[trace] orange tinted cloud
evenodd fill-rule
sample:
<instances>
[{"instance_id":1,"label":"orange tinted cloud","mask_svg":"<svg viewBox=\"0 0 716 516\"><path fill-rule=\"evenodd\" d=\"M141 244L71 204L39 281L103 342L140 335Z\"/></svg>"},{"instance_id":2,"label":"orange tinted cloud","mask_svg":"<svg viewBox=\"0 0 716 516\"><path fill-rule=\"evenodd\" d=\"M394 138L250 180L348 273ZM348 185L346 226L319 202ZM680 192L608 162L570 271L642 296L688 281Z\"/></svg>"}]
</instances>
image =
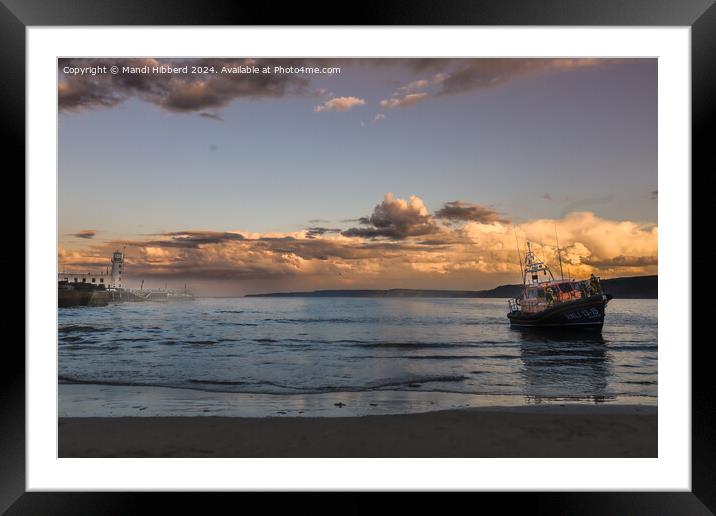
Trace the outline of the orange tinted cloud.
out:
<instances>
[{"instance_id":1,"label":"orange tinted cloud","mask_svg":"<svg viewBox=\"0 0 716 516\"><path fill-rule=\"evenodd\" d=\"M384 108L391 109L403 107L408 107L428 99L429 94L426 92L417 93L397 94L388 99L382 100L380 102L380 106Z\"/></svg>"},{"instance_id":2,"label":"orange tinted cloud","mask_svg":"<svg viewBox=\"0 0 716 516\"><path fill-rule=\"evenodd\" d=\"M328 100L322 104L314 107L314 112L318 113L330 111L341 112L345 112L350 111L353 107L358 106L365 105L365 100L361 98L353 96L345 96L343 97L338 97Z\"/></svg>"},{"instance_id":3,"label":"orange tinted cloud","mask_svg":"<svg viewBox=\"0 0 716 516\"><path fill-rule=\"evenodd\" d=\"M423 202L418 196L412 196L407 200L396 198L389 192L380 204L376 205L372 214L368 217L360 219L362 227L351 228L341 233L345 236L371 238L383 237L395 240L401 240L410 237L429 235L440 231Z\"/></svg>"},{"instance_id":4,"label":"orange tinted cloud","mask_svg":"<svg viewBox=\"0 0 716 516\"><path fill-rule=\"evenodd\" d=\"M81 230L78 232L70 235L68 236L72 236L76 238L87 239L91 239L95 237L97 232L96 230L86 229L85 230Z\"/></svg>"},{"instance_id":5,"label":"orange tinted cloud","mask_svg":"<svg viewBox=\"0 0 716 516\"><path fill-rule=\"evenodd\" d=\"M108 266L110 253L120 246L127 245L127 276L145 279L218 282L225 291L241 293L251 289L280 290L291 284L298 288L326 288L395 287L468 289L493 287L499 284L519 282L520 275L513 226L501 218L490 216L477 209L478 204L466 203L470 217L460 215L446 222L436 217L416 195L404 200L388 193L368 217L362 218L360 226L346 229L316 226L290 233L256 233L248 231L220 231L190 230L125 241L99 243L80 250L60 249L59 260L67 270L94 270ZM522 254L525 250L525 241L530 239L537 254L558 273L558 256L554 236L557 227L565 273L580 278L593 273L609 277L658 273L658 229L656 225L624 220L620 221L601 218L590 212L575 212L559 219L539 219L521 223L517 228Z\"/></svg>"},{"instance_id":6,"label":"orange tinted cloud","mask_svg":"<svg viewBox=\"0 0 716 516\"><path fill-rule=\"evenodd\" d=\"M445 68L430 78L413 81L397 89L389 98L380 101L380 106L387 109L409 107L435 97L458 94L497 87L520 77L552 72L560 72L604 66L629 61L625 59L603 59L589 58L567 59L562 58L556 59L485 58L484 59L442 60L428 63L424 66Z\"/></svg>"}]
</instances>

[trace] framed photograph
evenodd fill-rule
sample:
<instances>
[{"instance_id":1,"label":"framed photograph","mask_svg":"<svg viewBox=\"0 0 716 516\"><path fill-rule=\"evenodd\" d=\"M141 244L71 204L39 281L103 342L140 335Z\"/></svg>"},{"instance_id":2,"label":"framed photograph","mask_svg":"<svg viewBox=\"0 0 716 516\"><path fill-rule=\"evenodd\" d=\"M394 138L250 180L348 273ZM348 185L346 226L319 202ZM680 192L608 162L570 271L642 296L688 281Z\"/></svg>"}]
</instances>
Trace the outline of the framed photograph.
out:
<instances>
[{"instance_id":1,"label":"framed photograph","mask_svg":"<svg viewBox=\"0 0 716 516\"><path fill-rule=\"evenodd\" d=\"M459 2L444 6L387 4L381 16L359 11L349 25L321 22L295 7L280 13L171 3L5 2L2 8L3 111L26 169L26 348L11 349L3 407L3 507L11 513L76 513L84 507L130 510L139 498L76 491L530 491L548 512L710 513L714 508L713 410L706 398L706 362L691 342L691 170L710 158L705 134L714 114L710 96L716 64L716 7L696 0L678 5L552 1L535 5Z\"/></svg>"}]
</instances>

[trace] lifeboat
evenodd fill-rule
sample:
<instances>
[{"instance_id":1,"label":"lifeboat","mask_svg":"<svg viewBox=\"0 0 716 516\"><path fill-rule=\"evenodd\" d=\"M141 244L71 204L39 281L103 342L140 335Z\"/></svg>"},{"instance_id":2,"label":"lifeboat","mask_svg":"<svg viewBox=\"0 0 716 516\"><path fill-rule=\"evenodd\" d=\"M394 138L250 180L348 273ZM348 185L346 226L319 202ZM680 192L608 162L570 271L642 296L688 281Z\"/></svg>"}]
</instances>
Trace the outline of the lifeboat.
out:
<instances>
[{"instance_id":1,"label":"lifeboat","mask_svg":"<svg viewBox=\"0 0 716 516\"><path fill-rule=\"evenodd\" d=\"M521 296L508 301L509 311L507 315L511 326L525 328L569 328L601 331L604 323L606 306L613 296L603 291L600 278L593 275L585 280L567 279L556 279L546 263L536 257L528 241L523 270L523 288Z\"/></svg>"}]
</instances>

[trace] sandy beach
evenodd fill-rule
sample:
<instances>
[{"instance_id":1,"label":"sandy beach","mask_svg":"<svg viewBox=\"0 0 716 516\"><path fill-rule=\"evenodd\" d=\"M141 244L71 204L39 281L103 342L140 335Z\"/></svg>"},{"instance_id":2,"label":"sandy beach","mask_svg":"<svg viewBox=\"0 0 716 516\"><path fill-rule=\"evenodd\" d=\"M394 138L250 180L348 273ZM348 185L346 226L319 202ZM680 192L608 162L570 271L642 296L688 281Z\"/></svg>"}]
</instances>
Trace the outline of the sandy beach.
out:
<instances>
[{"instance_id":1,"label":"sandy beach","mask_svg":"<svg viewBox=\"0 0 716 516\"><path fill-rule=\"evenodd\" d=\"M657 408L652 406L567 405L563 406L496 407L461 409L412 414L353 417L276 417L254 418L224 417L145 417L59 418L59 457L657 457Z\"/></svg>"}]
</instances>

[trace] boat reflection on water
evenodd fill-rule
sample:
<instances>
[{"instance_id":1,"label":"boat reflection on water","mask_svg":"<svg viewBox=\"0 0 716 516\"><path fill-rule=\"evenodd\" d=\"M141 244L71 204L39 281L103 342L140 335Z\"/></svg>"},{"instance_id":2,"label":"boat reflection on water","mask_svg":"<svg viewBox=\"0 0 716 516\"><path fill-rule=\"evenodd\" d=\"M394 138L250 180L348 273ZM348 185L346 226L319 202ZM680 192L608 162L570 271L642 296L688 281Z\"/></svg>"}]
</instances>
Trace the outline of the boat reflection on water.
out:
<instances>
[{"instance_id":1,"label":"boat reflection on water","mask_svg":"<svg viewBox=\"0 0 716 516\"><path fill-rule=\"evenodd\" d=\"M564 330L512 329L515 333L520 334L520 355L523 365L523 372L528 392L532 393L527 397L529 403L538 404L546 402L574 401L600 403L616 399L613 395L608 395L608 381L610 362L607 352L607 343L600 333L588 333Z\"/></svg>"}]
</instances>

